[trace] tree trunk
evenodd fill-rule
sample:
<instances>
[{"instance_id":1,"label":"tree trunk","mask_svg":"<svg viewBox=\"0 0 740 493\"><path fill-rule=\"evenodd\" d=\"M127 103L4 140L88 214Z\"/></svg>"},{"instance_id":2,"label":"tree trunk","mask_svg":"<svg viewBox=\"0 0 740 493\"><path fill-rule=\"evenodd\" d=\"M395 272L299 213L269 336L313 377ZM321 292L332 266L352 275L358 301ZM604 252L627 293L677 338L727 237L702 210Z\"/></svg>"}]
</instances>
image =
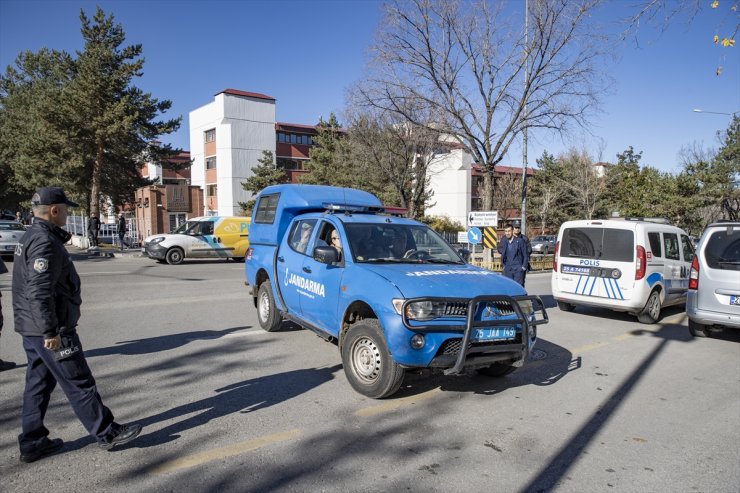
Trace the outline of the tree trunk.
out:
<instances>
[{"instance_id":1,"label":"tree trunk","mask_svg":"<svg viewBox=\"0 0 740 493\"><path fill-rule=\"evenodd\" d=\"M494 192L494 187L495 183L494 180L493 171L488 169L488 167L484 165L483 168L484 173L483 176L483 188L480 194L482 197L482 211L488 211L492 210L493 206Z\"/></svg>"},{"instance_id":2,"label":"tree trunk","mask_svg":"<svg viewBox=\"0 0 740 493\"><path fill-rule=\"evenodd\" d=\"M100 142L97 146L96 160L93 166L91 193L90 194L90 215L95 215L100 217L100 206L101 184L104 155L104 147Z\"/></svg>"}]
</instances>

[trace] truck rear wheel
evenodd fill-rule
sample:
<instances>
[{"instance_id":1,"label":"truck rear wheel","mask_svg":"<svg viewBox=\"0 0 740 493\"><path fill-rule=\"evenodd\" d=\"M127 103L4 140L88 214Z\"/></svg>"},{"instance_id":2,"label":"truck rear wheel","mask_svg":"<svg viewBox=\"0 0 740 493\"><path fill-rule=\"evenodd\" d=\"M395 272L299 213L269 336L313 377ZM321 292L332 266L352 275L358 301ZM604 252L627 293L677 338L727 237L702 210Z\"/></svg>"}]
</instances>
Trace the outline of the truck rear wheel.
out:
<instances>
[{"instance_id":1,"label":"truck rear wheel","mask_svg":"<svg viewBox=\"0 0 740 493\"><path fill-rule=\"evenodd\" d=\"M257 302L258 320L260 325L265 331L270 332L276 331L280 327L282 320L277 310L271 288L269 280L265 280L260 286L258 291Z\"/></svg>"},{"instance_id":2,"label":"truck rear wheel","mask_svg":"<svg viewBox=\"0 0 740 493\"><path fill-rule=\"evenodd\" d=\"M393 360L387 348L382 329L377 319L366 319L353 325L348 331L342 343L341 354L345 373L350 384L357 392L368 397L376 399L387 397L395 393L401 386L404 376L405 370Z\"/></svg>"},{"instance_id":3,"label":"truck rear wheel","mask_svg":"<svg viewBox=\"0 0 740 493\"><path fill-rule=\"evenodd\" d=\"M651 293L643 310L637 314L639 322L646 324L653 324L659 320L661 309L660 296L658 291L654 289Z\"/></svg>"}]
</instances>

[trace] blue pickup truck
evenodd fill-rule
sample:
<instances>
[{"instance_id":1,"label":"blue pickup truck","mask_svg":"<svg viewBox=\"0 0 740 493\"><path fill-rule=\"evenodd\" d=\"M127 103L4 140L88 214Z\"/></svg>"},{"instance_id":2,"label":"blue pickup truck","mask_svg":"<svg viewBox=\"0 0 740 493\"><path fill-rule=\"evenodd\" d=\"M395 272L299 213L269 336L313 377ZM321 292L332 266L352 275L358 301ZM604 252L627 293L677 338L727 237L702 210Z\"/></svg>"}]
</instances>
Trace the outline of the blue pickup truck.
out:
<instances>
[{"instance_id":1,"label":"blue pickup truck","mask_svg":"<svg viewBox=\"0 0 740 493\"><path fill-rule=\"evenodd\" d=\"M520 285L492 271L468 265L444 239L424 224L393 214L394 210L385 208L376 196L359 190L336 187L286 184L267 187L258 194L249 227L250 246L245 261L246 278L262 329L275 332L286 319L314 332L339 347L347 379L356 391L373 399L393 395L401 386L406 369L436 369L448 374L462 374L471 369L485 376L504 376L524 364L536 340L537 325L548 322L541 299L528 295Z\"/></svg>"}]
</instances>

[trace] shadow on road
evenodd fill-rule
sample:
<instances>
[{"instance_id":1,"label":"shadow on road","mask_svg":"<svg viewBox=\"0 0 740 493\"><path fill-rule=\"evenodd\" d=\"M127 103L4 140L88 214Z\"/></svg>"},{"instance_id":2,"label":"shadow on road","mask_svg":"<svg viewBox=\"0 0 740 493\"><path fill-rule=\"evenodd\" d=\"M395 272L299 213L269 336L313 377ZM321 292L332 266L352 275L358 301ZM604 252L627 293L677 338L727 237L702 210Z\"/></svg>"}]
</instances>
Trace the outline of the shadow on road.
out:
<instances>
[{"instance_id":1,"label":"shadow on road","mask_svg":"<svg viewBox=\"0 0 740 493\"><path fill-rule=\"evenodd\" d=\"M133 340L117 342L116 346L86 350L83 352L87 358L100 356L115 355L135 355L156 353L181 347L190 342L197 340L211 340L220 338L228 334L241 330L250 328L252 326L243 326L217 330L205 330L188 332Z\"/></svg>"},{"instance_id":2,"label":"shadow on road","mask_svg":"<svg viewBox=\"0 0 740 493\"><path fill-rule=\"evenodd\" d=\"M142 448L156 446L177 439L181 433L227 415L237 413L251 413L281 403L311 390L333 379L335 373L341 369L341 365L335 365L331 367L303 369L270 375L236 383L216 390L216 395L176 407L158 414L141 419L136 421L146 427L194 413L199 413L188 418L171 424L152 433L146 433L132 443L131 447Z\"/></svg>"}]
</instances>

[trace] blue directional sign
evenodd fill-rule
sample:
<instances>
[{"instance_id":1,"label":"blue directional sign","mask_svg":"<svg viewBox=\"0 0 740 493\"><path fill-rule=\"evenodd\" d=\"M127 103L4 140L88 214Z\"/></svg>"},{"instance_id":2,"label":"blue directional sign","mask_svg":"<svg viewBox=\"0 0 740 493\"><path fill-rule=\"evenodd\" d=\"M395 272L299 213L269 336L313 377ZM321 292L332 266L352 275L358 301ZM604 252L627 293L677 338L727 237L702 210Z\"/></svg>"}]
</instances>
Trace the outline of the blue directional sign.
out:
<instances>
[{"instance_id":1,"label":"blue directional sign","mask_svg":"<svg viewBox=\"0 0 740 493\"><path fill-rule=\"evenodd\" d=\"M477 227L473 227L468 229L467 233L468 243L473 245L477 244L481 241L482 237L481 230Z\"/></svg>"}]
</instances>

